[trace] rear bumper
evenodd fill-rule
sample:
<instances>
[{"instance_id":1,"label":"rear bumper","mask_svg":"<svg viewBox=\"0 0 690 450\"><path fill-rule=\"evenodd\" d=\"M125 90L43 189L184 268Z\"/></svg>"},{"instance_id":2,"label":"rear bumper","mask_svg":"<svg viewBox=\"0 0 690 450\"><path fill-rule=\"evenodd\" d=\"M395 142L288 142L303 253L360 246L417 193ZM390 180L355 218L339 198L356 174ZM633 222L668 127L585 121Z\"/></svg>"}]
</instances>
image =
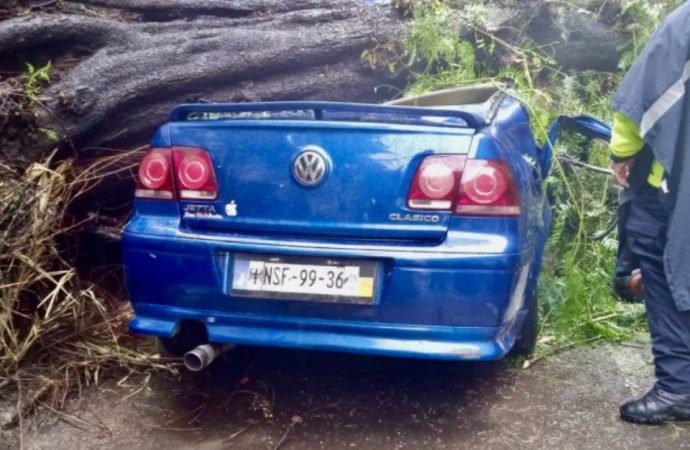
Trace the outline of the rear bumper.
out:
<instances>
[{"instance_id":1,"label":"rear bumper","mask_svg":"<svg viewBox=\"0 0 690 450\"><path fill-rule=\"evenodd\" d=\"M524 312L520 312L514 321L501 327L459 327L419 326L399 324L387 324L345 321L303 320L298 322L273 318L256 318L240 314L216 313L210 315L198 310L142 304L137 306L137 315L130 323L130 328L133 333L172 338L182 320L193 320L205 324L210 342L293 348L382 355L387 356L434 359L463 360L492 360L499 359L506 355L514 343L514 338L524 318Z\"/></svg>"},{"instance_id":2,"label":"rear bumper","mask_svg":"<svg viewBox=\"0 0 690 450\"><path fill-rule=\"evenodd\" d=\"M133 332L162 337L172 337L183 320L192 320L205 324L211 342L299 348L423 358L465 360L488 360L501 358L511 349L522 321L525 292L529 292L529 259L523 254L487 253L461 253L451 248L395 246L335 245L234 238L220 239L177 233L173 236L136 233L129 230L124 235L125 270L130 297L136 314L130 325ZM233 297L229 290L234 253L251 253L368 259L380 262L382 275L376 304L372 306L294 302ZM484 241L494 249L501 238L488 236ZM478 239L467 239L476 247Z\"/></svg>"}]
</instances>

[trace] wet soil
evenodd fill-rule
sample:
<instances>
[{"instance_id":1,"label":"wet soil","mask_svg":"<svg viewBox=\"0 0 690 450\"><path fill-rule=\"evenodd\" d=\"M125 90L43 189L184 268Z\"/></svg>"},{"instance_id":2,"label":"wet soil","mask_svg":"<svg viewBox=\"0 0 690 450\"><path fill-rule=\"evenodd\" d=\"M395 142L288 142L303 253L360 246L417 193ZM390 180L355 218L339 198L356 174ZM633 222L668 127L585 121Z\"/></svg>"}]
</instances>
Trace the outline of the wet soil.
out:
<instances>
[{"instance_id":1,"label":"wet soil","mask_svg":"<svg viewBox=\"0 0 690 450\"><path fill-rule=\"evenodd\" d=\"M230 448L253 449L352 449L431 449L598 449L669 449L690 448L690 424L671 424L655 427L626 424L618 418L617 408L620 402L645 392L654 378L648 344L633 343L576 349L544 360L527 370L519 369L515 361L473 364L365 357L342 354L271 349L241 348L227 354L206 372L196 375L184 374L181 380L154 375L144 387L130 379L121 386L111 382L85 390L80 400L74 400L63 415L43 411L25 423L22 440L25 449L182 449L213 450Z\"/></svg>"}]
</instances>

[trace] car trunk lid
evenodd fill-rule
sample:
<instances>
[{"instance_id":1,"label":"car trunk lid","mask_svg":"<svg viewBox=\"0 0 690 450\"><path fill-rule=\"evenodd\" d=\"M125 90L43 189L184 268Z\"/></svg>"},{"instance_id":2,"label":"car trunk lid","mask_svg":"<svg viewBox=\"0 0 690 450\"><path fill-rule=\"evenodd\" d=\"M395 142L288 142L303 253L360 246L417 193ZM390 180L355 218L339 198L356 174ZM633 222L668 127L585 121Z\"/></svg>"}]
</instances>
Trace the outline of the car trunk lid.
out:
<instances>
[{"instance_id":1,"label":"car trunk lid","mask_svg":"<svg viewBox=\"0 0 690 450\"><path fill-rule=\"evenodd\" d=\"M179 202L185 227L251 234L326 236L336 238L435 240L445 236L450 218L449 212L423 212L409 210L405 203L415 171L424 157L434 154L466 154L470 148L474 132L461 117L451 116L451 127L442 115L431 116L433 125L413 123L407 117L404 123L381 120L379 112L320 109L312 116L303 108L287 117L282 109L276 114L254 111L239 116L221 117L216 120L189 120L170 127L171 145L202 147L210 153L218 181L218 199L211 204L189 201Z\"/></svg>"}]
</instances>

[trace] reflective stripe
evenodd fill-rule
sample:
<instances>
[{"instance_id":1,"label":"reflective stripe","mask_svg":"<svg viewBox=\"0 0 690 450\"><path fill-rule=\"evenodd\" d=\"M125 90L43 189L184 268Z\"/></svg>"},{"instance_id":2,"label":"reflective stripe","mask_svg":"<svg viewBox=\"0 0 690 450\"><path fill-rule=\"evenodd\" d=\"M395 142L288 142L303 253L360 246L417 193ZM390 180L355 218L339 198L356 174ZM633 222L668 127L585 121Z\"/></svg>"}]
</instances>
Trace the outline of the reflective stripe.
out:
<instances>
[{"instance_id":1,"label":"reflective stripe","mask_svg":"<svg viewBox=\"0 0 690 450\"><path fill-rule=\"evenodd\" d=\"M685 94L685 84L690 78L690 60L686 62L683 73L677 82L676 82L643 114L640 126L641 137L645 137L648 133L658 122L678 101L682 99Z\"/></svg>"},{"instance_id":2,"label":"reflective stripe","mask_svg":"<svg viewBox=\"0 0 690 450\"><path fill-rule=\"evenodd\" d=\"M669 193L668 184L666 179L663 179L660 188L664 194L668 194Z\"/></svg>"}]
</instances>

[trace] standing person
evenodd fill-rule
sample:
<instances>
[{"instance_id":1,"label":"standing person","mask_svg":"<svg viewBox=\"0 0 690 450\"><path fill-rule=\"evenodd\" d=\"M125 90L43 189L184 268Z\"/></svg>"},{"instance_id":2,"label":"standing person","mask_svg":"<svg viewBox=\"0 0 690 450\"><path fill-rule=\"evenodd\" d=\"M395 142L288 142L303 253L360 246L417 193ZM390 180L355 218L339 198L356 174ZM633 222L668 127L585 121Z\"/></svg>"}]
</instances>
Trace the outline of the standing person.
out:
<instances>
[{"instance_id":1,"label":"standing person","mask_svg":"<svg viewBox=\"0 0 690 450\"><path fill-rule=\"evenodd\" d=\"M690 2L685 2L667 18L636 60L625 77L614 99L615 118L611 148L614 174L618 182L625 187L624 198L629 201L629 215L625 224L629 245L641 267L645 288L645 300L657 381L651 390L639 399L623 404L620 409L621 417L626 421L655 424L670 420L690 420L690 155L690 107Z\"/></svg>"}]
</instances>

